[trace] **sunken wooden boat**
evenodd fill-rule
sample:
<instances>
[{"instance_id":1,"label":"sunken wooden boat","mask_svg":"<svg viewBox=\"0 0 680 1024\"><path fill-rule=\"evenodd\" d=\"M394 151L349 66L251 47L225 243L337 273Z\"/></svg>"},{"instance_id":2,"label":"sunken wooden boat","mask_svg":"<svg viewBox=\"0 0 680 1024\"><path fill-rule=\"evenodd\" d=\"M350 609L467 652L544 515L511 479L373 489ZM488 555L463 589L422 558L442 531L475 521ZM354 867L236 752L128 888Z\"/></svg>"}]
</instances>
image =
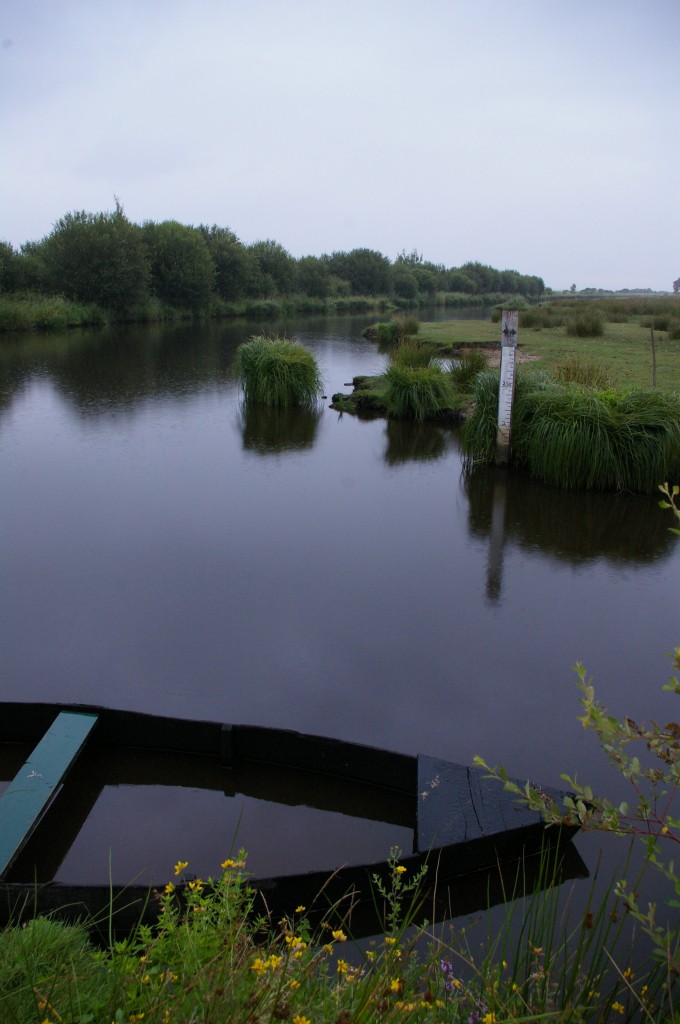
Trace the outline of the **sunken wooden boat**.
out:
<instances>
[{"instance_id":1,"label":"sunken wooden boat","mask_svg":"<svg viewBox=\"0 0 680 1024\"><path fill-rule=\"evenodd\" d=\"M153 924L159 911L153 885L69 885L53 881L59 867L105 786L155 784L203 788L325 809L412 829L413 845L400 859L410 871L429 863L423 895L428 921L463 915L508 898L521 874L523 892L545 882L546 849L550 851L553 881L587 876L587 870L571 841L575 828L548 826L479 770L424 755L412 756L283 729L179 719L92 706L10 702L0 704L0 779L11 780L0 797L0 926L51 912L69 920L86 920L92 928L125 935L141 920ZM355 936L374 934L382 927L372 890L374 876L387 880L388 866L380 863L329 866L326 870L248 880L257 893L256 911L276 921L302 903L313 921L327 915L331 907L336 918L351 914L350 926ZM546 795L561 802L564 793L546 788Z\"/></svg>"}]
</instances>

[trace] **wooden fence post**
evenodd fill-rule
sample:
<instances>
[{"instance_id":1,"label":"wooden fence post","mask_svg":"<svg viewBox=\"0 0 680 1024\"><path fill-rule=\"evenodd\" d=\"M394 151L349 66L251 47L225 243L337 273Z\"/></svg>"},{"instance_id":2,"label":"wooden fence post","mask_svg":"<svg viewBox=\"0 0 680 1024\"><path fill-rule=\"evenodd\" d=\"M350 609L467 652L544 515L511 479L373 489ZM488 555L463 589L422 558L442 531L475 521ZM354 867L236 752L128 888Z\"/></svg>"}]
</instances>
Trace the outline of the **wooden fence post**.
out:
<instances>
[{"instance_id":1,"label":"wooden fence post","mask_svg":"<svg viewBox=\"0 0 680 1024\"><path fill-rule=\"evenodd\" d=\"M503 311L502 317L500 376L498 410L498 423L496 449L496 465L505 464L509 461L511 440L511 425L515 380L515 367L518 338L518 311Z\"/></svg>"}]
</instances>

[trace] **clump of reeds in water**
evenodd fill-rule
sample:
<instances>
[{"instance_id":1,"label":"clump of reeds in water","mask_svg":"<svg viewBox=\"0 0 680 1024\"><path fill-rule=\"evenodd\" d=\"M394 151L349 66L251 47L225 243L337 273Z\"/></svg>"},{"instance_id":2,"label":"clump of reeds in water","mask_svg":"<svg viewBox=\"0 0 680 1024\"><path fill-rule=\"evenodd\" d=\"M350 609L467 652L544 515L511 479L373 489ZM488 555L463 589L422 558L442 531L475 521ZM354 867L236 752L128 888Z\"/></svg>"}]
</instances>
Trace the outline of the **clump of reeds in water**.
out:
<instances>
[{"instance_id":1,"label":"clump of reeds in water","mask_svg":"<svg viewBox=\"0 0 680 1024\"><path fill-rule=\"evenodd\" d=\"M551 485L567 489L628 490L640 493L654 493L660 480L676 478L680 472L680 397L658 392L635 391L624 394L581 387L527 374L518 374L512 416L512 463L528 468L533 476ZM498 375L488 373L478 376L473 412L463 430L463 447L469 461L492 461L495 455L498 399Z\"/></svg>"},{"instance_id":2,"label":"clump of reeds in water","mask_svg":"<svg viewBox=\"0 0 680 1024\"><path fill-rule=\"evenodd\" d=\"M315 403L322 390L322 379L315 358L311 352L298 343L276 337L270 338L258 336L241 345L237 351L236 370L246 401L279 408L302 406L310 407Z\"/></svg>"},{"instance_id":3,"label":"clump of reeds in water","mask_svg":"<svg viewBox=\"0 0 680 1024\"><path fill-rule=\"evenodd\" d=\"M385 373L387 399L392 415L398 418L410 418L418 420L436 417L451 405L451 394L449 376L438 365L418 366L403 365L392 362Z\"/></svg>"}]
</instances>

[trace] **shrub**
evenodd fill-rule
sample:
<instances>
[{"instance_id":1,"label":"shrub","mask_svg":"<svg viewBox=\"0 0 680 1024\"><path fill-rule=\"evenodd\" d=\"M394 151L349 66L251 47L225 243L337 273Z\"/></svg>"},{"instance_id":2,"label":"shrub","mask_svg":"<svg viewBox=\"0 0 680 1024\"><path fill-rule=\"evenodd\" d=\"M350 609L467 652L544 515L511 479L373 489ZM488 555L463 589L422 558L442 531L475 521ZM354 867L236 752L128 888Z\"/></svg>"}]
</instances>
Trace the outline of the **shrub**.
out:
<instances>
[{"instance_id":1,"label":"shrub","mask_svg":"<svg viewBox=\"0 0 680 1024\"><path fill-rule=\"evenodd\" d=\"M241 345L237 352L236 369L246 401L256 402L275 407L312 406L322 390L322 380L313 354L299 344L279 338L267 338L258 336Z\"/></svg>"},{"instance_id":2,"label":"shrub","mask_svg":"<svg viewBox=\"0 0 680 1024\"><path fill-rule=\"evenodd\" d=\"M451 395L448 375L440 368L435 366L415 367L391 364L385 373L387 398L392 414L399 418L412 418L418 420L435 417L443 412L450 404Z\"/></svg>"}]
</instances>

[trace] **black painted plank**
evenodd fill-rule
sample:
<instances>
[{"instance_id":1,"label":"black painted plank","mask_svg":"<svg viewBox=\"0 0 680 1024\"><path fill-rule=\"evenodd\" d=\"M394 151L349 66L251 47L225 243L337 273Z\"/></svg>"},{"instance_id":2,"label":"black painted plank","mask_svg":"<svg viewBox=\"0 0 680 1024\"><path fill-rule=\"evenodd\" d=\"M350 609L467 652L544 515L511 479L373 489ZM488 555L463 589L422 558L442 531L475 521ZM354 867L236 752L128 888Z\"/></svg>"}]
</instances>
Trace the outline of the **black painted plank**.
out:
<instances>
[{"instance_id":1,"label":"black painted plank","mask_svg":"<svg viewBox=\"0 0 680 1024\"><path fill-rule=\"evenodd\" d=\"M471 841L498 836L519 829L541 826L540 815L518 802L516 797L504 790L502 785L492 779L484 778L484 770L451 763L424 755L418 755L418 770L417 849L423 851L467 843ZM548 788L547 793L559 802L562 794Z\"/></svg>"}]
</instances>

